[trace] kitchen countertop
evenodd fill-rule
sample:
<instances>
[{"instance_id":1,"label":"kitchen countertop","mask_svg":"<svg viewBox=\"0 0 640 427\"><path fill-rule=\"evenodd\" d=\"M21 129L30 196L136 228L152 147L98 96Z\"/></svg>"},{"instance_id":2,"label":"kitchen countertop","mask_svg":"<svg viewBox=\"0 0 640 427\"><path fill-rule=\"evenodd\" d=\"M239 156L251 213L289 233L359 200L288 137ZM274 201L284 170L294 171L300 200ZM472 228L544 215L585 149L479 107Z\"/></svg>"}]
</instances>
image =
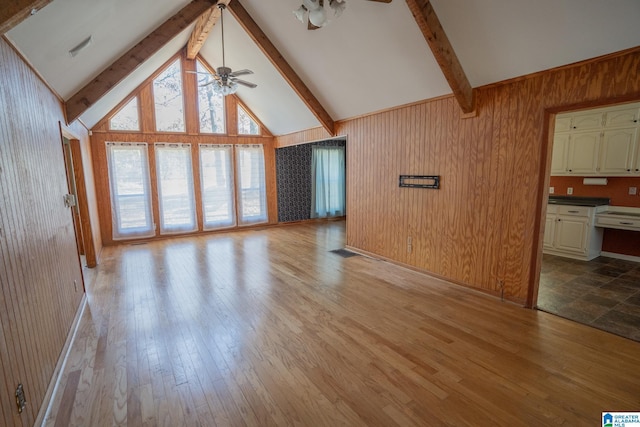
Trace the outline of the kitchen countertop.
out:
<instances>
[{"instance_id":1,"label":"kitchen countertop","mask_svg":"<svg viewBox=\"0 0 640 427\"><path fill-rule=\"evenodd\" d=\"M551 204L563 205L584 206L594 207L597 206L610 205L610 198L590 197L568 196L559 196L549 195L548 203Z\"/></svg>"}]
</instances>

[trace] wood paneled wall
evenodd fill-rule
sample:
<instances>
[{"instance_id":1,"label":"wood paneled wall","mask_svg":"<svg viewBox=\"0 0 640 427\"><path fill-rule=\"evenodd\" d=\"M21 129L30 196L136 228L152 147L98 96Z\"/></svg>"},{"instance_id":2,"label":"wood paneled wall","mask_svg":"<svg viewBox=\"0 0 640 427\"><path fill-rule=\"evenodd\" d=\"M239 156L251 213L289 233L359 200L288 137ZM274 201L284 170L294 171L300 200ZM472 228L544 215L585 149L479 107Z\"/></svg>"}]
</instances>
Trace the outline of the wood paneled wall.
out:
<instances>
[{"instance_id":1,"label":"wood paneled wall","mask_svg":"<svg viewBox=\"0 0 640 427\"><path fill-rule=\"evenodd\" d=\"M640 49L503 83L477 89L477 116L464 119L453 96L337 123L337 133L347 137L347 245L448 279L458 283L522 303L532 301L541 252L539 248L540 218L546 206L549 146L548 123L556 112L623 100L640 99ZM398 188L399 174L441 175L440 190ZM283 146L290 141L302 142L307 135L295 134L282 139Z\"/></svg>"},{"instance_id":2,"label":"wood paneled wall","mask_svg":"<svg viewBox=\"0 0 640 427\"><path fill-rule=\"evenodd\" d=\"M191 143L197 219L198 231L185 234L191 235L202 233L202 222L201 195L198 159L198 144L260 144L264 146L265 168L265 177L267 190L268 224L274 224L278 222L277 205L277 194L275 158L275 139L269 131L251 111L234 95L225 97L226 135L208 134L200 134L198 114L196 106L197 94L197 82L194 74L184 73L185 127L186 133L157 133L156 129L153 102L153 79L178 57L182 58L182 70L196 70L195 61L187 60L183 51L165 63L165 64L130 94L92 129L91 139L95 185L98 196L98 209L101 227L101 240L104 246L129 242L125 240L113 241L111 204L106 151L106 142L143 142L149 144L149 162L154 162L153 144L161 142L166 143ZM108 120L135 95L137 95L140 114L140 132L109 131ZM261 134L255 136L237 135L237 107L239 103L245 110L260 126ZM152 192L152 209L156 223L158 223L158 198L154 191L156 179L155 168L150 167L150 177ZM166 238L160 234L157 226L155 238ZM206 66L206 62L199 58Z\"/></svg>"},{"instance_id":3,"label":"wood paneled wall","mask_svg":"<svg viewBox=\"0 0 640 427\"><path fill-rule=\"evenodd\" d=\"M68 192L65 171L59 122L65 120L60 102L5 41L0 38L0 206L0 366L0 426L32 426L36 418L83 295L81 270L76 247L71 211L63 204L63 195ZM18 415L15 400L15 390L19 383L23 383L28 403L24 412ZM85 142L89 139L86 130L73 128Z\"/></svg>"}]
</instances>

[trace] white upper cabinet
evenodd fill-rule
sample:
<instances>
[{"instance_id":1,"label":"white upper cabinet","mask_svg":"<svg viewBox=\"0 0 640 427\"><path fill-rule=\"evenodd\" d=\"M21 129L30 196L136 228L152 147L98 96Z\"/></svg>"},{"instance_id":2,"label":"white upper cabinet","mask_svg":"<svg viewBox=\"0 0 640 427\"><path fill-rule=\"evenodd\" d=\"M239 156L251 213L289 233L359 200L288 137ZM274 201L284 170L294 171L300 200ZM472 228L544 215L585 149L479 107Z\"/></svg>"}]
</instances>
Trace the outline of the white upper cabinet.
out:
<instances>
[{"instance_id":1,"label":"white upper cabinet","mask_svg":"<svg viewBox=\"0 0 640 427\"><path fill-rule=\"evenodd\" d=\"M571 129L571 116L561 116L559 114L556 118L555 123L555 132L563 132L570 131Z\"/></svg>"},{"instance_id":2,"label":"white upper cabinet","mask_svg":"<svg viewBox=\"0 0 640 427\"><path fill-rule=\"evenodd\" d=\"M637 144L638 128L623 128L621 129L606 130L603 134L602 140L601 161L599 172L605 174L626 174L632 172L632 163L634 151Z\"/></svg>"},{"instance_id":3,"label":"white upper cabinet","mask_svg":"<svg viewBox=\"0 0 640 427\"><path fill-rule=\"evenodd\" d=\"M572 116L571 129L577 131L581 131L599 129L602 127L603 121L603 115L602 111L597 113L586 113L576 114Z\"/></svg>"},{"instance_id":4,"label":"white upper cabinet","mask_svg":"<svg viewBox=\"0 0 640 427\"><path fill-rule=\"evenodd\" d=\"M568 161L567 165L569 173L585 175L591 175L597 172L600 143L600 131L590 132L572 133L570 137L569 144Z\"/></svg>"},{"instance_id":5,"label":"white upper cabinet","mask_svg":"<svg viewBox=\"0 0 640 427\"><path fill-rule=\"evenodd\" d=\"M570 134L557 134L554 136L551 169L551 175L562 175L568 173L567 166L567 162Z\"/></svg>"},{"instance_id":6,"label":"white upper cabinet","mask_svg":"<svg viewBox=\"0 0 640 427\"><path fill-rule=\"evenodd\" d=\"M636 126L638 123L640 112L640 108L636 107L632 108L614 109L605 113L605 124L604 124L606 128L619 127L627 127Z\"/></svg>"},{"instance_id":7,"label":"white upper cabinet","mask_svg":"<svg viewBox=\"0 0 640 427\"><path fill-rule=\"evenodd\" d=\"M583 111L558 114L555 119L555 128L551 170L551 175L608 176L640 176L640 101L636 103L612 106Z\"/></svg>"}]
</instances>

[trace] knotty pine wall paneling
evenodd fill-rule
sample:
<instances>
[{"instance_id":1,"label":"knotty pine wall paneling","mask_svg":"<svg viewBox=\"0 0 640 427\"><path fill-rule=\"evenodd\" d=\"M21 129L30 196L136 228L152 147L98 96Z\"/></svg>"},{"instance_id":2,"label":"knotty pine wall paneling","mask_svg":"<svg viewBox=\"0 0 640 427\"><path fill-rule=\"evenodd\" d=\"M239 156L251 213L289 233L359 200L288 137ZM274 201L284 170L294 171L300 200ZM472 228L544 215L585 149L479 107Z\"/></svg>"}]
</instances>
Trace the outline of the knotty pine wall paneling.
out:
<instances>
[{"instance_id":1,"label":"knotty pine wall paneling","mask_svg":"<svg viewBox=\"0 0 640 427\"><path fill-rule=\"evenodd\" d=\"M541 216L544 212L546 158L548 137L546 120L556 112L640 98L640 47L626 52L477 89L477 113L475 117L463 118L453 97L442 98L353 119L337 122L337 135L347 135L349 147L347 171L347 246L417 268L452 281L521 303L532 302L532 289L536 286L541 252L538 242ZM441 190L430 190L397 188L398 174L441 174ZM275 138L279 147L303 142L314 133L310 131ZM406 242L409 235L412 239L411 252Z\"/></svg>"},{"instance_id":2,"label":"knotty pine wall paneling","mask_svg":"<svg viewBox=\"0 0 640 427\"><path fill-rule=\"evenodd\" d=\"M81 270L77 252L70 209L64 206L63 196L67 191L67 186L59 123L64 120L63 108L58 99L23 61L4 39L0 39L0 120L0 262L0 374L0 424L7 426L30 426L34 424L83 295ZM18 383L23 383L28 403L22 415L17 412L14 394ZM87 131L77 128L81 140L88 139Z\"/></svg>"}]
</instances>

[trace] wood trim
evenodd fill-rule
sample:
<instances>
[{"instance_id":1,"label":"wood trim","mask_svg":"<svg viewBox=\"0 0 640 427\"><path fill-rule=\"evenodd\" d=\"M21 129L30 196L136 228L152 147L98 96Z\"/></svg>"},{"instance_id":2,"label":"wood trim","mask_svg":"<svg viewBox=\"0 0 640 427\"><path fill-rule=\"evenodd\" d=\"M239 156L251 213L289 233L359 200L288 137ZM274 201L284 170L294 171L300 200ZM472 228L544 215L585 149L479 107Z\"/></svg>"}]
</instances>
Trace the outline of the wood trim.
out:
<instances>
[{"instance_id":1,"label":"wood trim","mask_svg":"<svg viewBox=\"0 0 640 427\"><path fill-rule=\"evenodd\" d=\"M191 34L186 47L187 55L187 59L194 60L197 56L200 50L206 41L211 31L220 18L220 10L217 6L213 6L199 17Z\"/></svg>"},{"instance_id":2,"label":"wood trim","mask_svg":"<svg viewBox=\"0 0 640 427\"><path fill-rule=\"evenodd\" d=\"M97 267L97 260L91 224L88 202L88 196L80 143L79 139L70 139L70 145L72 156L72 162L75 176L78 208L80 213L80 225L87 267L92 268Z\"/></svg>"},{"instance_id":3,"label":"wood trim","mask_svg":"<svg viewBox=\"0 0 640 427\"><path fill-rule=\"evenodd\" d=\"M0 35L3 35L33 14L32 12L36 10L35 14L53 0L14 0L12 1L5 1L0 9Z\"/></svg>"},{"instance_id":4,"label":"wood trim","mask_svg":"<svg viewBox=\"0 0 640 427\"><path fill-rule=\"evenodd\" d=\"M330 135L335 135L335 125L333 120L330 115L281 54L258 25L244 8L238 0L234 0L229 4L228 8L247 33L256 44L306 105Z\"/></svg>"},{"instance_id":5,"label":"wood trim","mask_svg":"<svg viewBox=\"0 0 640 427\"><path fill-rule=\"evenodd\" d=\"M603 55L576 62L555 67L512 78L492 83L479 87L480 88L484 89L507 85L529 79L542 77L551 73L559 72L578 67L597 63L614 59L623 56L634 54L640 52L640 46L631 48Z\"/></svg>"},{"instance_id":6,"label":"wood trim","mask_svg":"<svg viewBox=\"0 0 640 427\"><path fill-rule=\"evenodd\" d=\"M118 84L134 70L183 30L196 20L199 16L211 7L211 0L194 0L162 24L112 64L106 68L95 78L70 98L66 104L66 113L68 122L75 120L110 90Z\"/></svg>"},{"instance_id":7,"label":"wood trim","mask_svg":"<svg viewBox=\"0 0 640 427\"><path fill-rule=\"evenodd\" d=\"M449 40L429 0L406 0L409 7L421 31L453 92L461 108L464 113L470 113L474 111L475 107L474 92Z\"/></svg>"}]
</instances>

